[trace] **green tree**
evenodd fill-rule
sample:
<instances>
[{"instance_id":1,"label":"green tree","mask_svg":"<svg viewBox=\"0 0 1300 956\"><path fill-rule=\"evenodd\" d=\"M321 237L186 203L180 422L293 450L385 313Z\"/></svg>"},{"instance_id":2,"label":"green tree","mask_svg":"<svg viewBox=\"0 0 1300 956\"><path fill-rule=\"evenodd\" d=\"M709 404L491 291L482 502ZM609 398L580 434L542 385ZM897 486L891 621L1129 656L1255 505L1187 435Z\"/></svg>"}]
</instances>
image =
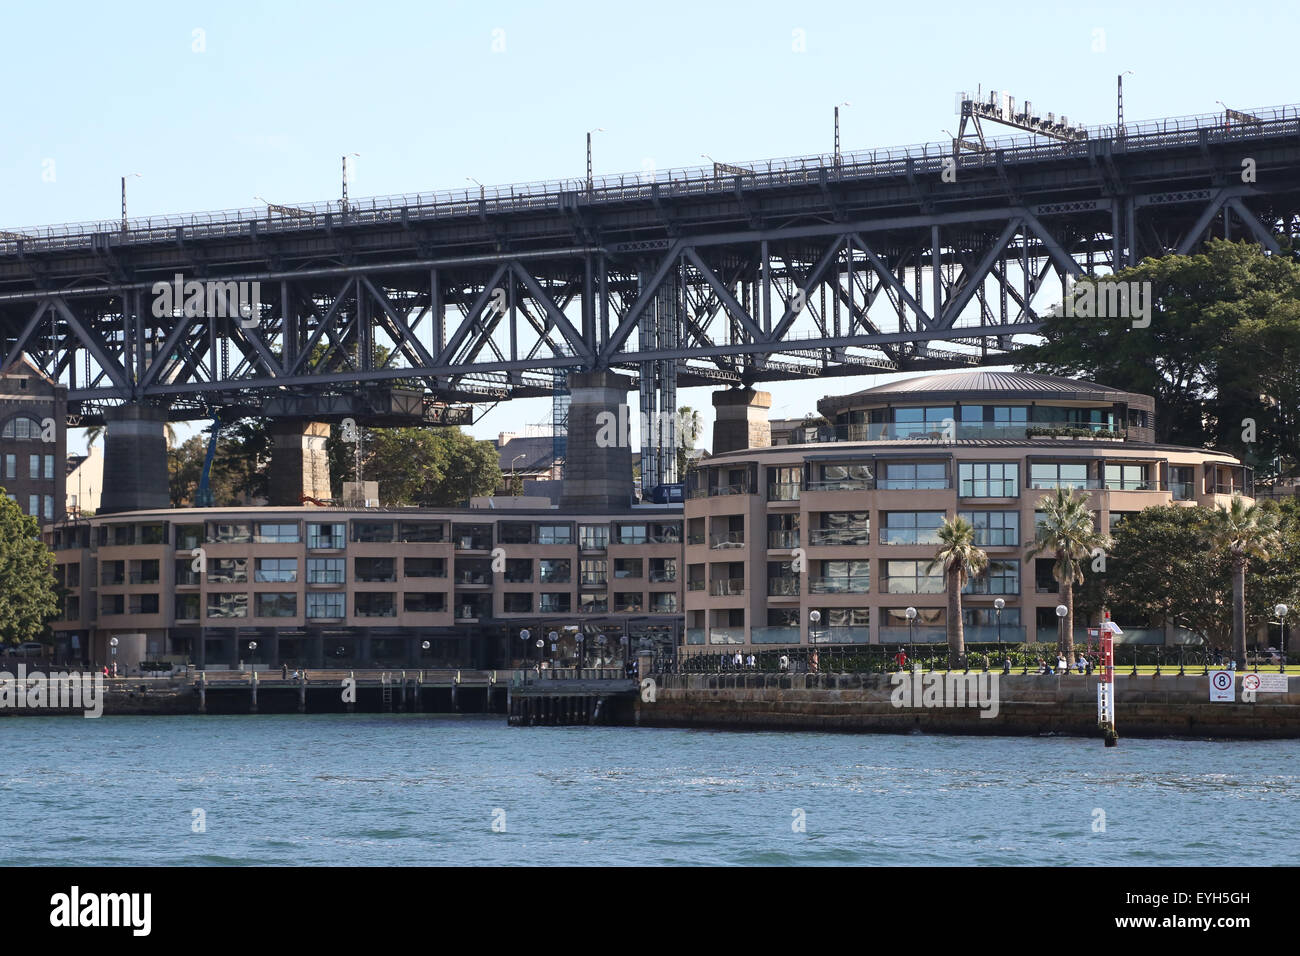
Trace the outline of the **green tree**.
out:
<instances>
[{"instance_id":1,"label":"green tree","mask_svg":"<svg viewBox=\"0 0 1300 956\"><path fill-rule=\"evenodd\" d=\"M1239 668L1246 665L1246 574L1252 560L1267 561L1281 546L1278 512L1253 504L1247 505L1241 495L1234 495L1229 504L1216 510L1210 529L1210 542L1215 549L1228 557L1231 563L1232 595L1232 624L1233 652Z\"/></svg>"},{"instance_id":2,"label":"green tree","mask_svg":"<svg viewBox=\"0 0 1300 956\"><path fill-rule=\"evenodd\" d=\"M498 453L491 442L475 440L454 427L362 429L363 479L379 482L381 499L387 504L438 507L462 504L471 496L492 495L502 482ZM347 444L345 454L352 451Z\"/></svg>"},{"instance_id":3,"label":"green tree","mask_svg":"<svg viewBox=\"0 0 1300 956\"><path fill-rule=\"evenodd\" d=\"M962 614L962 590L968 579L984 572L988 565L988 554L974 544L975 529L970 522L959 516L955 518L946 517L938 530L940 548L927 567L927 573L931 573L936 567L942 567L945 573L947 589L947 616L946 629L949 647L949 667L956 667L965 656L964 625Z\"/></svg>"},{"instance_id":4,"label":"green tree","mask_svg":"<svg viewBox=\"0 0 1300 956\"><path fill-rule=\"evenodd\" d=\"M53 554L40 539L37 521L34 517L23 515L17 503L9 499L0 488L0 641L15 643L34 639L45 632L47 624L59 614L59 602L57 584L52 572Z\"/></svg>"},{"instance_id":5,"label":"green tree","mask_svg":"<svg viewBox=\"0 0 1300 956\"><path fill-rule=\"evenodd\" d=\"M272 442L268 419L250 418L223 425L210 473L210 485L215 506L235 506L267 495ZM193 505L210 439L208 433L194 436L168 452L170 498L174 508Z\"/></svg>"},{"instance_id":6,"label":"green tree","mask_svg":"<svg viewBox=\"0 0 1300 956\"><path fill-rule=\"evenodd\" d=\"M1172 505L1152 506L1128 518L1114 531L1112 544L1101 572L1090 574L1075 593L1076 606L1095 616L1109 608L1115 621L1128 628L1146 620L1156 627L1170 621L1202 636L1212 646L1227 649L1230 630L1230 576L1227 561L1209 546L1209 529L1214 513L1205 507Z\"/></svg>"},{"instance_id":7,"label":"green tree","mask_svg":"<svg viewBox=\"0 0 1300 956\"><path fill-rule=\"evenodd\" d=\"M1055 557L1053 573L1060 587L1061 602L1067 609L1059 642L1060 650L1071 668L1074 664L1074 585L1083 581L1082 562L1091 556L1095 549L1107 550L1113 542L1095 529L1086 493L1076 495L1074 490L1057 487L1051 495L1044 496L1038 504L1044 514L1037 528L1035 539L1028 547L1026 557L1031 560L1040 555L1051 555Z\"/></svg>"},{"instance_id":8,"label":"green tree","mask_svg":"<svg viewBox=\"0 0 1300 956\"><path fill-rule=\"evenodd\" d=\"M1254 416L1266 424L1257 396L1265 393L1280 402L1295 395L1296 348L1300 340L1300 264L1285 256L1266 255L1252 242L1209 241L1201 254L1150 259L1101 280L1082 279L1084 286L1117 280L1152 284L1150 325L1138 329L1125 317L1088 318L1056 314L1045 317L1040 331L1045 342L1017 350L1014 361L1025 370L1097 381L1156 396L1156 440L1194 446L1208 444L1239 453L1248 449L1242 438L1241 403L1253 401ZM1290 457L1297 452L1292 403Z\"/></svg>"}]
</instances>

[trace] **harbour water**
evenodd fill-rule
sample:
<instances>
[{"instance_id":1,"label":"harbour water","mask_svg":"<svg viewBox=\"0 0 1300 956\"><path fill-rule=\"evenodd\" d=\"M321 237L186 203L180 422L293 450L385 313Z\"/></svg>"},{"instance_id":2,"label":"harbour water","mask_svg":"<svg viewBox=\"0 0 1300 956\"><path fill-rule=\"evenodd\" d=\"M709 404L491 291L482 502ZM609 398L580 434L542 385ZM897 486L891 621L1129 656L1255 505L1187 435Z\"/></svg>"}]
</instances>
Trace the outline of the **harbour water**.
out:
<instances>
[{"instance_id":1,"label":"harbour water","mask_svg":"<svg viewBox=\"0 0 1300 956\"><path fill-rule=\"evenodd\" d=\"M358 715L33 718L0 720L0 864L128 865L281 864L285 865L532 864L1198 865L1293 864L1300 862L1300 741L1125 740L1108 750L1097 739L749 733L605 727L508 728L501 716Z\"/></svg>"}]
</instances>

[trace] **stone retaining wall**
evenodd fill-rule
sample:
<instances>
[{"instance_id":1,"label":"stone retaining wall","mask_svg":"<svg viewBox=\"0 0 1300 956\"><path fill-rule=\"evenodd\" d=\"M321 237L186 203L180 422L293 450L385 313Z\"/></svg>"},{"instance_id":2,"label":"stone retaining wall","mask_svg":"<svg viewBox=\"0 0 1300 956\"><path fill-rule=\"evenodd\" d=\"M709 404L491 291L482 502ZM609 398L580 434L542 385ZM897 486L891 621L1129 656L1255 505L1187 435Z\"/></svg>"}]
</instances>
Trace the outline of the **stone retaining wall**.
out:
<instances>
[{"instance_id":1,"label":"stone retaining wall","mask_svg":"<svg viewBox=\"0 0 1300 956\"><path fill-rule=\"evenodd\" d=\"M1097 726L1097 676L998 675L998 714L983 718L979 707L898 707L891 702L894 685L890 675L734 674L730 675L655 675L655 701L637 700L633 720L639 726L875 732L1016 735L1062 734L1100 736ZM1258 694L1255 703L1242 702L1241 675L1237 680L1237 703L1211 703L1206 676L1115 676L1117 729L1121 737L1171 736L1242 738L1300 738L1300 683L1293 683L1289 693Z\"/></svg>"}]
</instances>

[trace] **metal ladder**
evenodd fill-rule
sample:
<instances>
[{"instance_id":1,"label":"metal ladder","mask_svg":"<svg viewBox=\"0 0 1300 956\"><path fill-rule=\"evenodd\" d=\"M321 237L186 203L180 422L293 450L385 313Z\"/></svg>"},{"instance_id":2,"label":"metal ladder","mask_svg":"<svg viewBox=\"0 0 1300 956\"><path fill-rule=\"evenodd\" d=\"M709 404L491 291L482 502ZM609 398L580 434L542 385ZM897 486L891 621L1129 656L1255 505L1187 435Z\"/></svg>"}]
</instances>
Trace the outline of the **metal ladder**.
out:
<instances>
[{"instance_id":1,"label":"metal ladder","mask_svg":"<svg viewBox=\"0 0 1300 956\"><path fill-rule=\"evenodd\" d=\"M381 678L382 698L383 708L384 712L391 712L393 708L392 705L393 697L391 675L384 673Z\"/></svg>"}]
</instances>

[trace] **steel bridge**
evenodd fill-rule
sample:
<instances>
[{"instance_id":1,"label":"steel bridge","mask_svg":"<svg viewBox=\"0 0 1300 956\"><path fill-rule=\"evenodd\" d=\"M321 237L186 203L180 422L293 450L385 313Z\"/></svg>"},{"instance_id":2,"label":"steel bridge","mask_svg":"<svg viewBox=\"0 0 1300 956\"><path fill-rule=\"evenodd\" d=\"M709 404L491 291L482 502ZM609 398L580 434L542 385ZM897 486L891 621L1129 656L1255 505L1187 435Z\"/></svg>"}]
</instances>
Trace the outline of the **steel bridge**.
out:
<instances>
[{"instance_id":1,"label":"steel bridge","mask_svg":"<svg viewBox=\"0 0 1300 956\"><path fill-rule=\"evenodd\" d=\"M1275 252L1300 232L1300 106L1285 106L1084 129L1068 142L1028 134L987 140L976 150L945 143L477 189L12 230L0 232L0 333L6 366L22 355L69 390L69 407L88 424L118 404L156 406L177 421L205 416L215 407L290 417L383 416L416 391L426 421L460 421L455 406L553 394L560 369L626 371L640 387L642 412L674 411L678 388L1002 363L1074 276L1106 273L1151 256L1191 251L1209 235L1248 238ZM173 302L159 309L155 287L183 281L259 283L250 313L225 317ZM672 479L673 455L665 455L646 483Z\"/></svg>"}]
</instances>

